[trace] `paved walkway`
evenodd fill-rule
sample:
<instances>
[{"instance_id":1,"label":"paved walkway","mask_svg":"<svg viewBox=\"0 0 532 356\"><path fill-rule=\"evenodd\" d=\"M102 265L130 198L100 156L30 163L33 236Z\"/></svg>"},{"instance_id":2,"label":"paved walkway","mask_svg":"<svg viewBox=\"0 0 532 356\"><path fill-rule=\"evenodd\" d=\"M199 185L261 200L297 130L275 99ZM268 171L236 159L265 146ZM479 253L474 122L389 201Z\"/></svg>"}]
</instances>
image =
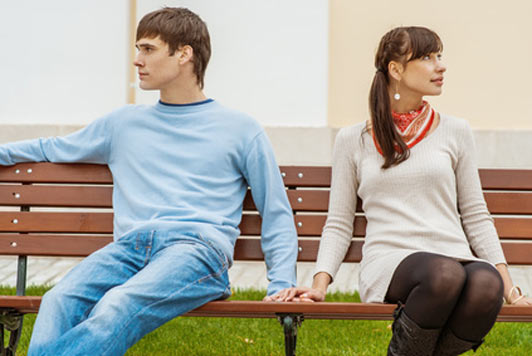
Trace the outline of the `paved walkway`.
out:
<instances>
[{"instance_id":1,"label":"paved walkway","mask_svg":"<svg viewBox=\"0 0 532 356\"><path fill-rule=\"evenodd\" d=\"M28 264L28 285L53 285L81 260L80 258L61 258L39 257L30 257ZM257 288L266 289L268 283L266 277L266 270L263 262L237 262L229 271L232 288ZM334 282L328 290L333 291L351 292L358 288L358 280L359 264L342 264L339 272ZM16 273L17 261L16 257L0 257L0 285L7 285L14 286L16 282ZM525 294L532 295L532 267L510 267L513 282L520 286ZM310 286L312 282L314 263L297 263L298 285Z\"/></svg>"}]
</instances>

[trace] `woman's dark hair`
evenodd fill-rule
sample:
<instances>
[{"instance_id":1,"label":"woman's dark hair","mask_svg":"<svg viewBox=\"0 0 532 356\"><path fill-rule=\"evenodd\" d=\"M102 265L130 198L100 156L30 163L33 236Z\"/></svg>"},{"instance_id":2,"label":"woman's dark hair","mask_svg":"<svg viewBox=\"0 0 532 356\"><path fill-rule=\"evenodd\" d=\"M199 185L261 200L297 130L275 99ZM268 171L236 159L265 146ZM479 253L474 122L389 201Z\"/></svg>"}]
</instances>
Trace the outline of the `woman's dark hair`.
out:
<instances>
[{"instance_id":1,"label":"woman's dark hair","mask_svg":"<svg viewBox=\"0 0 532 356\"><path fill-rule=\"evenodd\" d=\"M397 165L409 158L409 149L395 128L393 121L389 91L389 82L388 65L392 60L406 65L409 61L421 58L432 53L443 51L443 47L440 37L433 31L423 27L398 27L385 34L381 40L375 58L376 71L370 91L369 100L372 128L376 140L381 149L385 161L382 167L384 169Z\"/></svg>"}]
</instances>

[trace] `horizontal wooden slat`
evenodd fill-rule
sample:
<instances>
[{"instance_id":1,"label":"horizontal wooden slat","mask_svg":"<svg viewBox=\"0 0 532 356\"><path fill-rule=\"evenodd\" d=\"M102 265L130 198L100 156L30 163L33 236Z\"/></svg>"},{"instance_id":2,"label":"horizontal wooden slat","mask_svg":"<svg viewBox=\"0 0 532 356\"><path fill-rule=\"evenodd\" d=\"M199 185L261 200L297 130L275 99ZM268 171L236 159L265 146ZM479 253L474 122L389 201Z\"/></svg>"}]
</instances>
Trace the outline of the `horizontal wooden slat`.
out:
<instances>
[{"instance_id":1,"label":"horizontal wooden slat","mask_svg":"<svg viewBox=\"0 0 532 356\"><path fill-rule=\"evenodd\" d=\"M532 193L526 192L486 192L484 195L489 211L493 214L532 214Z\"/></svg>"},{"instance_id":2,"label":"horizontal wooden slat","mask_svg":"<svg viewBox=\"0 0 532 356\"><path fill-rule=\"evenodd\" d=\"M23 314L36 313L38 312L41 302L42 297L38 296L5 296L1 295L0 298L0 309L13 309Z\"/></svg>"},{"instance_id":3,"label":"horizontal wooden slat","mask_svg":"<svg viewBox=\"0 0 532 356\"><path fill-rule=\"evenodd\" d=\"M298 236L313 236L320 237L326 220L326 215L295 215L294 219ZM261 232L261 219L259 215L253 214L244 214L240 225L241 235L255 235L260 236ZM357 216L355 220L354 232L354 236L358 237L362 237L365 235L366 223L366 219L361 216Z\"/></svg>"},{"instance_id":4,"label":"horizontal wooden slat","mask_svg":"<svg viewBox=\"0 0 532 356\"><path fill-rule=\"evenodd\" d=\"M328 190L288 190L287 194L293 211L312 211L325 212L328 210L329 192Z\"/></svg>"},{"instance_id":5,"label":"horizontal wooden slat","mask_svg":"<svg viewBox=\"0 0 532 356\"><path fill-rule=\"evenodd\" d=\"M59 186L37 185L0 185L0 205L13 206L21 206L23 205L37 207L81 207L108 208L112 208L112 187L108 186Z\"/></svg>"},{"instance_id":6,"label":"horizontal wooden slat","mask_svg":"<svg viewBox=\"0 0 532 356\"><path fill-rule=\"evenodd\" d=\"M112 175L106 165L88 164L73 164L37 163L24 163L13 166L0 166L0 182L44 183L78 183L101 184L112 184Z\"/></svg>"},{"instance_id":7,"label":"horizontal wooden slat","mask_svg":"<svg viewBox=\"0 0 532 356\"><path fill-rule=\"evenodd\" d=\"M518 265L532 265L532 243L526 242L502 242L503 251L509 264ZM235 260L255 260L259 261L265 259L260 248L260 239L238 239L235 251ZM319 240L299 239L298 243L299 247L298 262L316 262L319 246ZM353 240L349 248L343 261L352 263L361 261L362 257L362 253L363 241L359 240Z\"/></svg>"},{"instance_id":8,"label":"horizontal wooden slat","mask_svg":"<svg viewBox=\"0 0 532 356\"><path fill-rule=\"evenodd\" d=\"M217 301L211 302L184 315L187 316L195 316L253 318L276 318L278 314L286 314L291 313L304 315L304 319L333 319L356 320L391 320L393 312L397 305L389 304L367 303L314 302L316 303L294 302L269 302L228 300L226 301Z\"/></svg>"},{"instance_id":9,"label":"horizontal wooden slat","mask_svg":"<svg viewBox=\"0 0 532 356\"><path fill-rule=\"evenodd\" d=\"M516 265L532 265L532 243L528 242L512 242L509 241L501 243L506 259L509 264Z\"/></svg>"},{"instance_id":10,"label":"horizontal wooden slat","mask_svg":"<svg viewBox=\"0 0 532 356\"><path fill-rule=\"evenodd\" d=\"M47 234L43 235L27 234L0 234L0 255L59 256L67 256L84 257L111 242L112 236L76 235L53 235ZM515 242L505 241L502 245L508 263L516 265L532 265L532 243ZM234 260L245 260L260 261L264 259L259 238L239 238L236 243L234 256ZM298 239L299 248L298 261L303 262L312 262L316 260L319 247L319 239ZM363 241L353 240L343 262L361 262Z\"/></svg>"},{"instance_id":11,"label":"horizontal wooden slat","mask_svg":"<svg viewBox=\"0 0 532 356\"><path fill-rule=\"evenodd\" d=\"M235 248L234 260L248 260L261 261L265 259L260 246L260 239L238 239ZM299 262L315 262L316 260L319 247L319 240L309 240L299 239L298 244L299 248L298 259ZM348 251L344 260L346 262L359 262L361 259L361 253L363 242L361 241L353 241Z\"/></svg>"},{"instance_id":12,"label":"horizontal wooden slat","mask_svg":"<svg viewBox=\"0 0 532 356\"><path fill-rule=\"evenodd\" d=\"M329 190L287 190L288 198L293 211L309 211L326 212L328 208L329 194ZM244 210L257 210L252 199L250 191L246 195L244 202Z\"/></svg>"},{"instance_id":13,"label":"horizontal wooden slat","mask_svg":"<svg viewBox=\"0 0 532 356\"><path fill-rule=\"evenodd\" d=\"M86 213L72 212L0 212L0 232L67 233L112 233L112 213L98 213L90 212ZM497 230L501 239L532 240L532 218L499 218L494 219ZM326 215L294 215L298 236L320 237L326 220ZM261 217L257 214L243 214L240 227L242 235L261 236ZM364 216L357 216L354 225L354 237L364 237L367 222Z\"/></svg>"},{"instance_id":14,"label":"horizontal wooden slat","mask_svg":"<svg viewBox=\"0 0 532 356\"><path fill-rule=\"evenodd\" d=\"M294 220L296 225L298 236L314 236L319 237L322 233L323 227L326 221L327 215L324 214L320 215L298 215L300 214L294 216Z\"/></svg>"},{"instance_id":15,"label":"horizontal wooden slat","mask_svg":"<svg viewBox=\"0 0 532 356\"><path fill-rule=\"evenodd\" d=\"M0 166L0 182L53 183L83 183L106 184L112 183L112 177L106 165L71 163L67 164L43 163L24 163L13 166ZM532 170L516 169L479 169L483 189L496 190L532 190ZM285 175L283 179L286 186L315 187L330 187L331 167L299 166L281 166L280 171Z\"/></svg>"},{"instance_id":16,"label":"horizontal wooden slat","mask_svg":"<svg viewBox=\"0 0 532 356\"><path fill-rule=\"evenodd\" d=\"M18 255L41 256L84 257L105 246L113 240L112 236L77 235L43 235L21 234L4 234L0 236L0 254L5 255Z\"/></svg>"},{"instance_id":17,"label":"horizontal wooden slat","mask_svg":"<svg viewBox=\"0 0 532 356\"><path fill-rule=\"evenodd\" d=\"M256 238L242 238L238 239L235 247L234 260L251 260L260 261L265 259L261 249L260 239ZM319 247L319 240L313 240L299 239L298 244L299 248L298 259L299 262L315 262L316 260ZM361 259L361 254L363 242L361 241L353 241L345 257L344 262L359 262Z\"/></svg>"},{"instance_id":18,"label":"horizontal wooden slat","mask_svg":"<svg viewBox=\"0 0 532 356\"><path fill-rule=\"evenodd\" d=\"M495 217L494 222L500 239L507 239L532 240L532 218Z\"/></svg>"},{"instance_id":19,"label":"horizontal wooden slat","mask_svg":"<svg viewBox=\"0 0 532 356\"><path fill-rule=\"evenodd\" d=\"M532 190L532 170L526 169L479 169L479 173L483 189L494 190ZM331 167L295 166L280 166L281 172L285 173L284 181L286 186L317 187L329 187L331 179ZM302 176L300 179L300 172Z\"/></svg>"},{"instance_id":20,"label":"horizontal wooden slat","mask_svg":"<svg viewBox=\"0 0 532 356\"><path fill-rule=\"evenodd\" d=\"M107 233L111 235L113 227L113 213L77 212L0 212L0 232L5 232L60 233ZM261 235L261 217L257 214L243 214L240 228L243 235Z\"/></svg>"},{"instance_id":21,"label":"horizontal wooden slat","mask_svg":"<svg viewBox=\"0 0 532 356\"><path fill-rule=\"evenodd\" d=\"M298 244L300 251L298 255L298 261L303 262L314 262L316 261L319 248L319 240L304 240L300 239ZM352 241L350 246L343 261L346 262L359 262L362 258L362 251L363 241Z\"/></svg>"},{"instance_id":22,"label":"horizontal wooden slat","mask_svg":"<svg viewBox=\"0 0 532 356\"><path fill-rule=\"evenodd\" d=\"M214 301L206 304L184 315L191 317L221 317L244 318L277 318L279 314L302 314L306 319L366 320L391 320L396 304L362 303L320 302L310 303L286 302L282 303L276 302L248 301L226 300L224 301ZM42 298L37 296L0 296L0 308L14 309L23 314L38 313ZM504 305L496 320L500 322L532 322L532 307Z\"/></svg>"},{"instance_id":23,"label":"horizontal wooden slat","mask_svg":"<svg viewBox=\"0 0 532 356\"><path fill-rule=\"evenodd\" d=\"M532 240L532 218L495 217L494 220L498 234L501 240L511 239L524 240ZM321 236L326 221L327 215L323 214L310 215L296 214L294 217L298 236L309 237L313 236L317 237ZM243 235L260 235L260 217L257 215L243 215L242 222L240 227ZM361 238L365 236L367 221L364 216L356 216L354 224L353 236Z\"/></svg>"},{"instance_id":24,"label":"horizontal wooden slat","mask_svg":"<svg viewBox=\"0 0 532 356\"><path fill-rule=\"evenodd\" d=\"M88 213L66 212L0 212L0 232L36 232L47 233L52 232L75 233L112 233L113 229L113 213Z\"/></svg>"},{"instance_id":25,"label":"horizontal wooden slat","mask_svg":"<svg viewBox=\"0 0 532 356\"><path fill-rule=\"evenodd\" d=\"M298 236L314 236L318 237L322 235L323 230L327 217L325 214L321 215L308 215L296 214L294 218L296 225ZM357 216L354 223L353 236L358 237L364 237L367 223L365 217L361 216Z\"/></svg>"},{"instance_id":26,"label":"horizontal wooden slat","mask_svg":"<svg viewBox=\"0 0 532 356\"><path fill-rule=\"evenodd\" d=\"M253 235L257 236L261 234L261 217L257 214L243 214L241 222L239 227L242 235Z\"/></svg>"},{"instance_id":27,"label":"horizontal wooden slat","mask_svg":"<svg viewBox=\"0 0 532 356\"><path fill-rule=\"evenodd\" d=\"M528 169L479 169L479 173L483 189L492 190L532 190L532 170Z\"/></svg>"},{"instance_id":28,"label":"horizontal wooden slat","mask_svg":"<svg viewBox=\"0 0 532 356\"><path fill-rule=\"evenodd\" d=\"M103 247L114 240L111 236L83 235L21 234L0 234L0 255L7 255L49 256L76 257L84 257ZM264 260L259 239L249 239L239 238L236 243L234 257L235 260Z\"/></svg>"},{"instance_id":29,"label":"horizontal wooden slat","mask_svg":"<svg viewBox=\"0 0 532 356\"><path fill-rule=\"evenodd\" d=\"M281 166L280 168L283 179L286 186L309 187L329 187L331 179L331 167L295 166Z\"/></svg>"},{"instance_id":30,"label":"horizontal wooden slat","mask_svg":"<svg viewBox=\"0 0 532 356\"><path fill-rule=\"evenodd\" d=\"M289 303L227 300L229 301L217 301L211 302L184 315L187 316L209 316L251 318L276 318L278 313L291 313L304 315L304 319L325 319L348 320L393 320L392 316L396 306L392 304L364 303L317 302L313 303L305 303L287 302ZM532 307L520 306L504 305L496 320L500 322L528 322L532 321Z\"/></svg>"}]
</instances>

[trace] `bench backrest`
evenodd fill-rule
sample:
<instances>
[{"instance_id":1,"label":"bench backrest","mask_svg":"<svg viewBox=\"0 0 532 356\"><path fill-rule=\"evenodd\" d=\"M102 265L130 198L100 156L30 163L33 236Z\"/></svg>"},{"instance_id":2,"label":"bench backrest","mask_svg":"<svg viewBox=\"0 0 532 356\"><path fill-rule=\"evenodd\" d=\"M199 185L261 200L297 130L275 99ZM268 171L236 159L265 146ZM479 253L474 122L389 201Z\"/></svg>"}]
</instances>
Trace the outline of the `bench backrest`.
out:
<instances>
[{"instance_id":1,"label":"bench backrest","mask_svg":"<svg viewBox=\"0 0 532 356\"><path fill-rule=\"evenodd\" d=\"M112 241L112 176L106 166L87 164L28 163L9 167L0 167L0 255L37 256L86 256ZM481 169L480 174L486 200L502 242L509 264L532 265L532 170ZM281 166L281 170L294 215L300 246L299 261L316 261L319 239L327 216L331 171L331 167ZM250 193L244 201L244 210L240 227L242 236L238 241L235 251L235 260L263 260L259 242L261 221L256 211ZM360 261L366 222L359 203L352 244L345 259L346 263Z\"/></svg>"}]
</instances>

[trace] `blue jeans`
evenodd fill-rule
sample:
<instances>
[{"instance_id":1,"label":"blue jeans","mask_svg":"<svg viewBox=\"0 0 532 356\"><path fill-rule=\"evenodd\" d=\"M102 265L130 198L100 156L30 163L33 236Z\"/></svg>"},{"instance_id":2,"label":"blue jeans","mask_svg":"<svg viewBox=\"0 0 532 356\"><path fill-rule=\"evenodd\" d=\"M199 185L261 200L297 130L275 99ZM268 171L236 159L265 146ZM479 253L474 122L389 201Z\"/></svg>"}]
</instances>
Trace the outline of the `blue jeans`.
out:
<instances>
[{"instance_id":1,"label":"blue jeans","mask_svg":"<svg viewBox=\"0 0 532 356\"><path fill-rule=\"evenodd\" d=\"M227 271L229 262L223 253L200 235L185 235L174 232L163 232L154 231L128 235L94 253L82 261L53 288L44 295L34 328L28 356L122 355L143 336L170 320L210 301L229 297L230 291Z\"/></svg>"}]
</instances>

